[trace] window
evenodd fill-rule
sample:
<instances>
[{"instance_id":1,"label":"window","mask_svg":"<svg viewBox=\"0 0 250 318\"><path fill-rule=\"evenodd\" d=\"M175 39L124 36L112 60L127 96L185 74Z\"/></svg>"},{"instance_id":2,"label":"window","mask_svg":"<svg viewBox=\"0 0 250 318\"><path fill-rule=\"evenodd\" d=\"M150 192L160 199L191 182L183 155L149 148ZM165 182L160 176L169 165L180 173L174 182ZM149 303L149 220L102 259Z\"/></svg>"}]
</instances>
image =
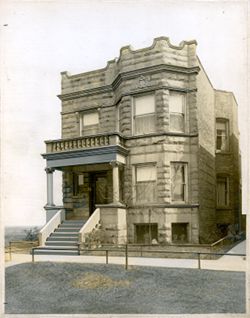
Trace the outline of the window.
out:
<instances>
[{"instance_id":1,"label":"window","mask_svg":"<svg viewBox=\"0 0 250 318\"><path fill-rule=\"evenodd\" d=\"M179 132L185 132L185 95L180 93L175 93L171 92L169 98L169 103L170 123L170 131Z\"/></svg>"},{"instance_id":2,"label":"window","mask_svg":"<svg viewBox=\"0 0 250 318\"><path fill-rule=\"evenodd\" d=\"M81 174L73 173L73 195L75 196L83 192L84 180L84 174Z\"/></svg>"},{"instance_id":3,"label":"window","mask_svg":"<svg viewBox=\"0 0 250 318\"><path fill-rule=\"evenodd\" d=\"M223 119L217 119L216 122L216 150L221 152L230 150L229 149L229 142L228 125L228 121Z\"/></svg>"},{"instance_id":4,"label":"window","mask_svg":"<svg viewBox=\"0 0 250 318\"><path fill-rule=\"evenodd\" d=\"M158 224L154 223L155 224L148 223L146 224L135 224L135 243L142 244L153 244L158 242Z\"/></svg>"},{"instance_id":5,"label":"window","mask_svg":"<svg viewBox=\"0 0 250 318\"><path fill-rule=\"evenodd\" d=\"M142 203L155 202L156 196L156 166L154 165L140 165L136 167L135 171L136 177L135 175L136 181L136 200L138 203Z\"/></svg>"},{"instance_id":6,"label":"window","mask_svg":"<svg viewBox=\"0 0 250 318\"><path fill-rule=\"evenodd\" d=\"M173 162L175 163L171 163L171 197L173 202L183 202L187 201L187 164L183 163Z\"/></svg>"},{"instance_id":7,"label":"window","mask_svg":"<svg viewBox=\"0 0 250 318\"><path fill-rule=\"evenodd\" d=\"M146 95L144 96L134 97L134 133L137 135L141 134L145 134L155 132L155 96L153 95Z\"/></svg>"},{"instance_id":8,"label":"window","mask_svg":"<svg viewBox=\"0 0 250 318\"><path fill-rule=\"evenodd\" d=\"M85 135L90 135L95 134L98 132L99 124L99 113L96 111L92 112L90 112L82 113L80 123L80 133L82 136Z\"/></svg>"},{"instance_id":9,"label":"window","mask_svg":"<svg viewBox=\"0 0 250 318\"><path fill-rule=\"evenodd\" d=\"M181 242L186 243L188 242L188 227L189 223L172 223L172 242L181 243Z\"/></svg>"},{"instance_id":10,"label":"window","mask_svg":"<svg viewBox=\"0 0 250 318\"><path fill-rule=\"evenodd\" d=\"M229 178L227 177L221 176L217 176L217 206L228 206L229 204Z\"/></svg>"}]
</instances>

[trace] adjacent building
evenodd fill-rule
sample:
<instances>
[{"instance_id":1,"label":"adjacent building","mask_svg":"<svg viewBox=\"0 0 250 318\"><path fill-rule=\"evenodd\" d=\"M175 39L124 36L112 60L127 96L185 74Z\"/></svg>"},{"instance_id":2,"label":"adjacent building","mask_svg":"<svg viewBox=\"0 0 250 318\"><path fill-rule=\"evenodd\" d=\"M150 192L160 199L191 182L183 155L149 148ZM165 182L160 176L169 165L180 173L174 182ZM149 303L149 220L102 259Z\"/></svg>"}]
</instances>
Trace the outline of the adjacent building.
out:
<instances>
[{"instance_id":1,"label":"adjacent building","mask_svg":"<svg viewBox=\"0 0 250 318\"><path fill-rule=\"evenodd\" d=\"M46 152L43 156L47 164L46 168L48 184L47 221L51 219L60 208L53 204L53 171L58 170L62 171L63 185L63 207L66 219L87 221L88 230L98 224L105 233L105 243L157 243L161 244L178 243L209 243L227 234L229 225L238 231L240 226L240 166L237 104L233 93L214 89L196 53L197 41L184 41L178 46L172 45L166 37L155 38L152 46L134 51L130 46L122 47L119 58L109 61L105 68L74 75L65 72L61 72L62 88L59 98L62 102L61 121L61 139L46 141Z\"/></svg>"}]
</instances>

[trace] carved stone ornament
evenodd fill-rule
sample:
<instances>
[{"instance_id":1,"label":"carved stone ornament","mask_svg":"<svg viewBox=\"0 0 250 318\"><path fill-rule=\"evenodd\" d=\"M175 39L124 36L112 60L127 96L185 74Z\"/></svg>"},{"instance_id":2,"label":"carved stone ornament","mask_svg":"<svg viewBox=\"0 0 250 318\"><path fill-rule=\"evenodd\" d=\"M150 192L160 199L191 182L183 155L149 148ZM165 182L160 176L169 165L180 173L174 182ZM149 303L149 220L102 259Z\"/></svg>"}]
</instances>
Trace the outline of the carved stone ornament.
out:
<instances>
[{"instance_id":1,"label":"carved stone ornament","mask_svg":"<svg viewBox=\"0 0 250 318\"><path fill-rule=\"evenodd\" d=\"M121 163L115 160L113 160L108 163L113 167L117 167L118 165L118 168L121 164Z\"/></svg>"},{"instance_id":2,"label":"carved stone ornament","mask_svg":"<svg viewBox=\"0 0 250 318\"><path fill-rule=\"evenodd\" d=\"M139 80L138 86L139 88L143 88L149 86L150 84L150 79L148 75L147 77L142 75L140 76L138 82Z\"/></svg>"},{"instance_id":3,"label":"carved stone ornament","mask_svg":"<svg viewBox=\"0 0 250 318\"><path fill-rule=\"evenodd\" d=\"M47 174L52 173L56 170L53 168L45 168L45 170Z\"/></svg>"},{"instance_id":4,"label":"carved stone ornament","mask_svg":"<svg viewBox=\"0 0 250 318\"><path fill-rule=\"evenodd\" d=\"M75 114L76 118L76 122L79 123L80 117L80 116L79 112L76 112Z\"/></svg>"}]
</instances>

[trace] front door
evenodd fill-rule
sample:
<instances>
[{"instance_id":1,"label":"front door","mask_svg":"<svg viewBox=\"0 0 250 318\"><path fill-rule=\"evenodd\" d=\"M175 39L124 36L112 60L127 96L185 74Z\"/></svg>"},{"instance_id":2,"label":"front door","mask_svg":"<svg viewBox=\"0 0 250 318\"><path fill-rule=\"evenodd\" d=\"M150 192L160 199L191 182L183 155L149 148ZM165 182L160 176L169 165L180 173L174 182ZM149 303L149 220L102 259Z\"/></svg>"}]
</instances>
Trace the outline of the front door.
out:
<instances>
[{"instance_id":1,"label":"front door","mask_svg":"<svg viewBox=\"0 0 250 318\"><path fill-rule=\"evenodd\" d=\"M107 204L108 202L108 189L107 176L107 172L96 172L90 174L90 190L91 188L90 195L90 215L94 212L96 203L97 204Z\"/></svg>"}]
</instances>

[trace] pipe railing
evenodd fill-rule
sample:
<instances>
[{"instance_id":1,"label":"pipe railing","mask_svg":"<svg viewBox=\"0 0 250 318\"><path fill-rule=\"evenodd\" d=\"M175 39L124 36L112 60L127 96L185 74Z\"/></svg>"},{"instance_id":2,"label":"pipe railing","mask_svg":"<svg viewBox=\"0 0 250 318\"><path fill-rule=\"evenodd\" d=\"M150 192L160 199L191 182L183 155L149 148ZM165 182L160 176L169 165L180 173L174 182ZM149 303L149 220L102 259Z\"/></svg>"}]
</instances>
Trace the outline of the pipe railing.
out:
<instances>
[{"instance_id":1,"label":"pipe railing","mask_svg":"<svg viewBox=\"0 0 250 318\"><path fill-rule=\"evenodd\" d=\"M195 255L198 263L197 262L197 267L198 269L202 269L201 264L201 256L204 255L209 255L211 258L211 255L218 256L239 256L244 257L247 255L238 253L236 254L226 253L222 253L200 252L195 252L177 251L172 252L174 251L153 250L155 251L149 250L147 250L143 252L147 252L160 254L162 253L183 254L188 254ZM106 260L106 264L108 264L109 257L109 253L116 252L123 252L125 257L125 267L126 271L128 269L129 261L129 252L136 252L129 250L128 244L124 245L124 249L122 250L117 248L111 249L113 250L105 249L92 249L80 248L80 243L78 246L78 255L81 255L81 252L105 252L104 256ZM31 252L32 256L32 261L34 264L35 260L35 250L50 250L57 251L72 250L72 248L62 247L64 248L38 247L34 247Z\"/></svg>"},{"instance_id":2,"label":"pipe railing","mask_svg":"<svg viewBox=\"0 0 250 318\"><path fill-rule=\"evenodd\" d=\"M9 260L12 260L12 254L15 250L15 253L18 249L18 251L22 251L27 250L28 247L29 249L29 245L38 245L38 242L36 241L30 241L21 240L17 241L9 241L8 245L5 248L5 254L9 254ZM13 252L13 246L11 245L15 245L15 249ZM21 247L17 247L16 245L19 245L20 243Z\"/></svg>"},{"instance_id":3,"label":"pipe railing","mask_svg":"<svg viewBox=\"0 0 250 318\"><path fill-rule=\"evenodd\" d=\"M61 209L50 219L48 223L45 224L38 234L39 245L43 246L46 240L49 236L65 219L65 210L63 209Z\"/></svg>"}]
</instances>

